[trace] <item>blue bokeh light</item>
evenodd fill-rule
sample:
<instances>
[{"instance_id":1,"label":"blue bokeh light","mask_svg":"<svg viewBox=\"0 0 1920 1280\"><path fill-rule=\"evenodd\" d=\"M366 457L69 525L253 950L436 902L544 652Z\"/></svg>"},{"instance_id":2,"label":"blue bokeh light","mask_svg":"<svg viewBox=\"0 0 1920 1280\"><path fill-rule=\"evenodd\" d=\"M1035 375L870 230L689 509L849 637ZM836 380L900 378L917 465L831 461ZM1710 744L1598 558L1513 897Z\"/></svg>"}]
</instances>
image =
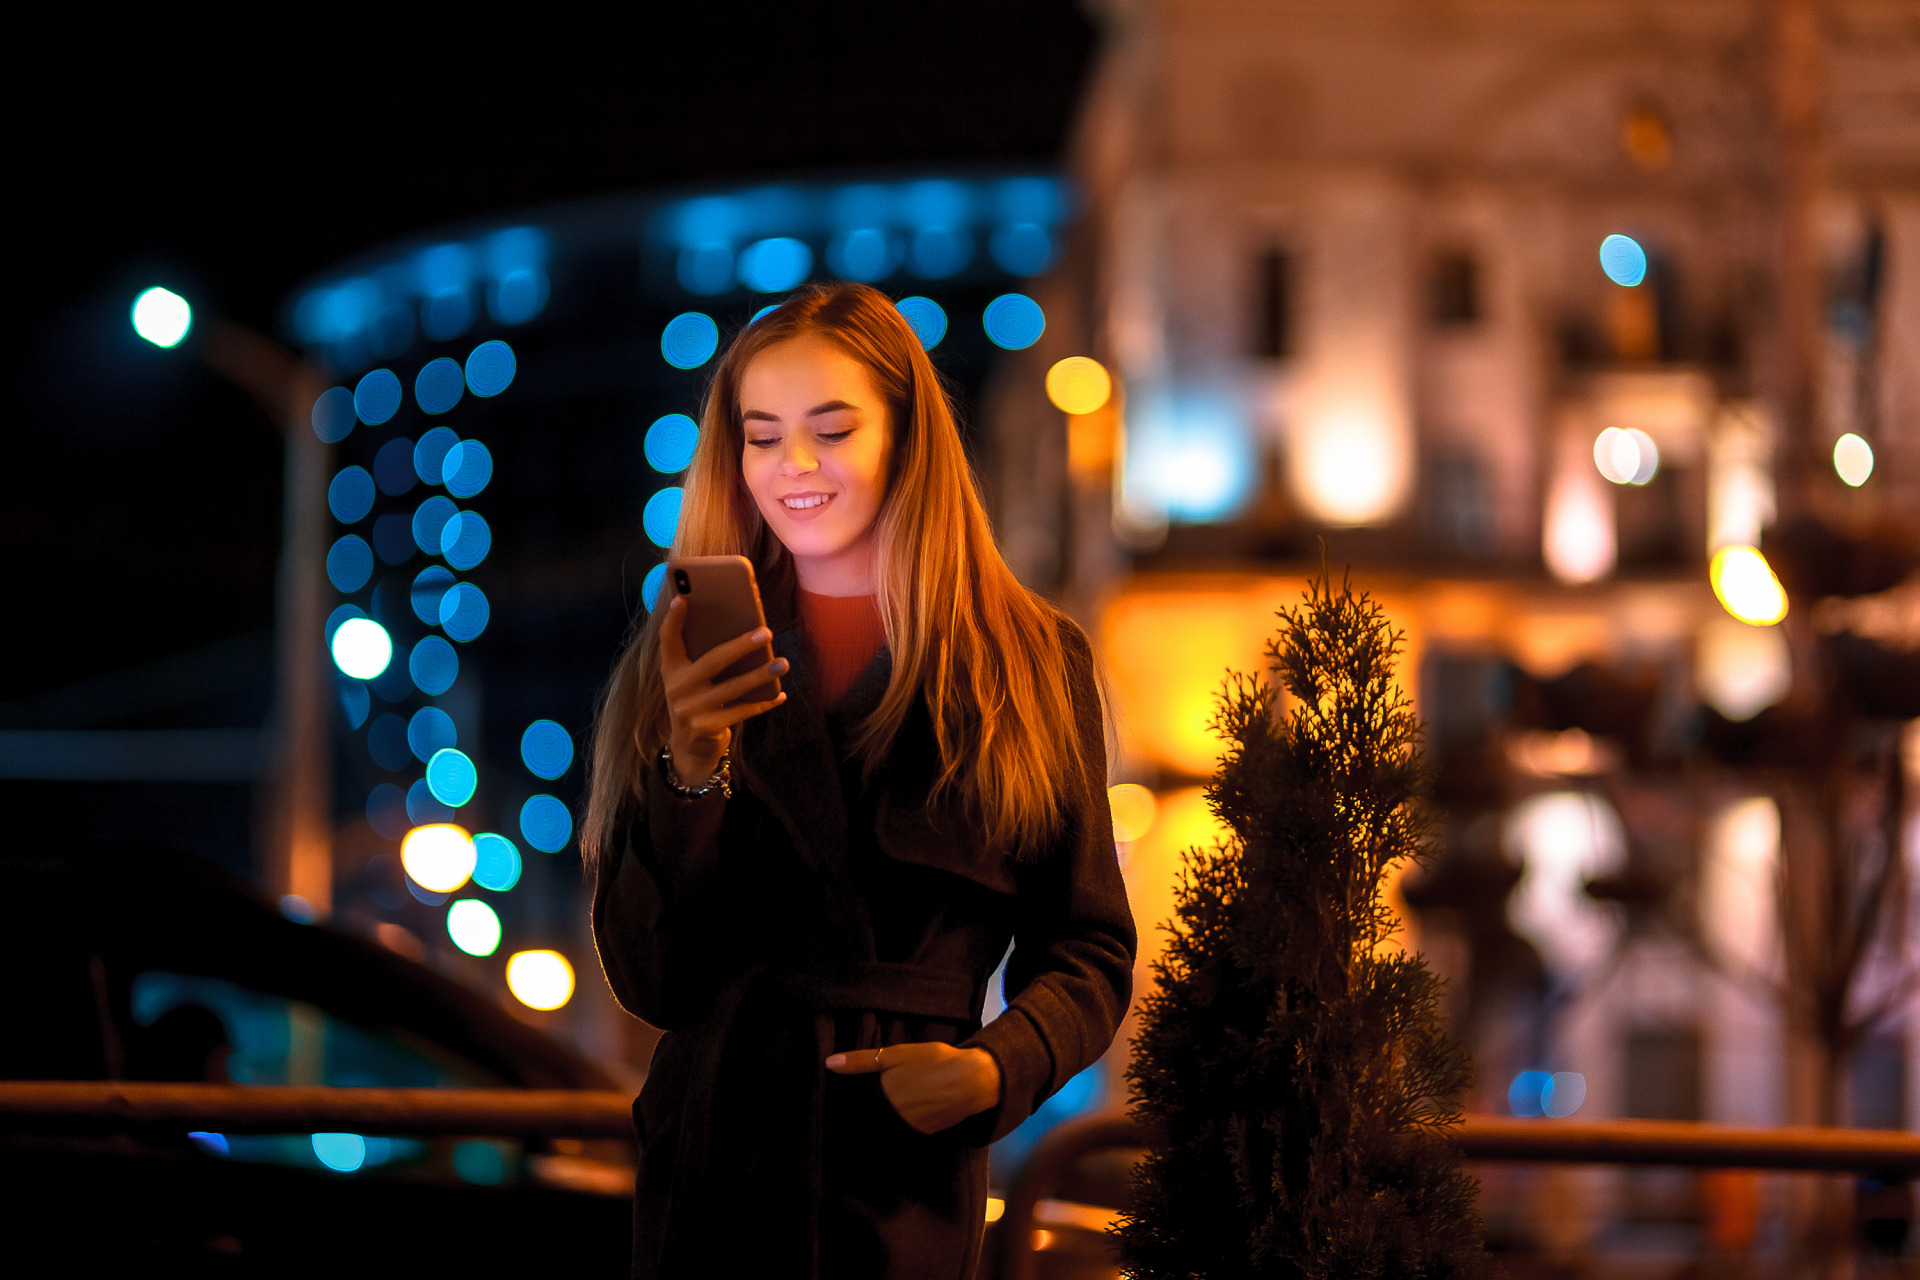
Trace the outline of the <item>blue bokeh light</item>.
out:
<instances>
[{"instance_id":1,"label":"blue bokeh light","mask_svg":"<svg viewBox=\"0 0 1920 1280\"><path fill-rule=\"evenodd\" d=\"M406 718L392 712L385 712L376 718L368 730L368 749L375 761L389 772L398 772L408 767L413 758L407 735L408 725Z\"/></svg>"},{"instance_id":2,"label":"blue bokeh light","mask_svg":"<svg viewBox=\"0 0 1920 1280\"><path fill-rule=\"evenodd\" d=\"M316 1133L311 1136L311 1147L316 1158L324 1167L337 1172L353 1172L361 1168L366 1158L367 1143L361 1135L350 1133Z\"/></svg>"},{"instance_id":3,"label":"blue bokeh light","mask_svg":"<svg viewBox=\"0 0 1920 1280\"><path fill-rule=\"evenodd\" d=\"M440 494L427 499L417 508L412 521L412 530L415 541L421 550L429 554L439 554L441 533L447 523L459 510L451 499Z\"/></svg>"},{"instance_id":4,"label":"blue bokeh light","mask_svg":"<svg viewBox=\"0 0 1920 1280\"><path fill-rule=\"evenodd\" d=\"M1043 335L1046 318L1039 304L1025 294L1009 293L996 298L984 309L983 324L988 338L996 345L1008 350L1021 350L1031 346Z\"/></svg>"},{"instance_id":5,"label":"blue bokeh light","mask_svg":"<svg viewBox=\"0 0 1920 1280\"><path fill-rule=\"evenodd\" d=\"M455 810L434 796L425 779L421 778L414 781L408 788L405 805L408 818L415 825L451 822L458 816ZM448 896L425 890L409 877L404 877L410 891L416 899L430 906L438 906L445 902Z\"/></svg>"},{"instance_id":6,"label":"blue bokeh light","mask_svg":"<svg viewBox=\"0 0 1920 1280\"><path fill-rule=\"evenodd\" d=\"M837 236L829 243L827 257L829 269L844 279L872 283L890 276L899 266L901 254L898 243L879 227L856 227Z\"/></svg>"},{"instance_id":7,"label":"blue bokeh light","mask_svg":"<svg viewBox=\"0 0 1920 1280\"><path fill-rule=\"evenodd\" d=\"M373 476L380 491L390 496L400 496L410 491L418 481L413 462L413 440L403 437L397 437L384 443L376 454L373 466Z\"/></svg>"},{"instance_id":8,"label":"blue bokeh light","mask_svg":"<svg viewBox=\"0 0 1920 1280\"><path fill-rule=\"evenodd\" d=\"M1065 190L1059 179L1029 176L1006 179L999 183L994 196L994 203L1000 216L1010 222L1024 222L1056 224L1064 219Z\"/></svg>"},{"instance_id":9,"label":"blue bokeh light","mask_svg":"<svg viewBox=\"0 0 1920 1280\"><path fill-rule=\"evenodd\" d=\"M484 594L472 583L459 583L447 591L440 601L439 623L454 640L464 643L474 640L484 631L490 616L490 606Z\"/></svg>"},{"instance_id":10,"label":"blue bokeh light","mask_svg":"<svg viewBox=\"0 0 1920 1280\"><path fill-rule=\"evenodd\" d=\"M1038 275L1052 264L1054 252L1053 237L1046 227L1036 222L1017 222L1003 225L994 232L990 242L990 252L996 264L1011 274L1025 276Z\"/></svg>"},{"instance_id":11,"label":"blue bokeh light","mask_svg":"<svg viewBox=\"0 0 1920 1280\"><path fill-rule=\"evenodd\" d=\"M749 325L756 323L760 319L778 310L781 304L777 303L771 303L760 308L750 317Z\"/></svg>"},{"instance_id":12,"label":"blue bokeh light","mask_svg":"<svg viewBox=\"0 0 1920 1280\"><path fill-rule=\"evenodd\" d=\"M420 309L421 327L427 337L436 341L448 341L458 337L470 328L474 318L475 310L471 293L465 288L440 290L423 298Z\"/></svg>"},{"instance_id":13,"label":"blue bokeh light","mask_svg":"<svg viewBox=\"0 0 1920 1280\"><path fill-rule=\"evenodd\" d=\"M324 631L327 642L330 648L334 636L340 625L351 618L359 618L367 616L363 609L353 604L342 604L332 610L325 624Z\"/></svg>"},{"instance_id":14,"label":"blue bokeh light","mask_svg":"<svg viewBox=\"0 0 1920 1280\"><path fill-rule=\"evenodd\" d=\"M1645 278L1648 267L1647 255L1641 245L1628 236L1615 233L1604 237L1599 250L1599 260L1606 275L1617 284L1629 287L1639 286Z\"/></svg>"},{"instance_id":15,"label":"blue bokeh light","mask_svg":"<svg viewBox=\"0 0 1920 1280\"><path fill-rule=\"evenodd\" d=\"M371 371L359 380L353 393L353 404L359 420L370 426L380 425L390 420L399 409L402 401L402 388L398 377L389 370L382 368Z\"/></svg>"},{"instance_id":16,"label":"blue bokeh light","mask_svg":"<svg viewBox=\"0 0 1920 1280\"><path fill-rule=\"evenodd\" d=\"M543 779L554 780L565 774L574 758L574 743L565 728L549 718L532 722L523 733L520 745L522 760L530 772Z\"/></svg>"},{"instance_id":17,"label":"blue bokeh light","mask_svg":"<svg viewBox=\"0 0 1920 1280\"><path fill-rule=\"evenodd\" d=\"M504 341L493 339L480 344L470 353L465 366L465 377L468 388L474 395L484 398L495 396L503 392L511 385L517 370L517 361L513 349Z\"/></svg>"},{"instance_id":18,"label":"blue bokeh light","mask_svg":"<svg viewBox=\"0 0 1920 1280\"><path fill-rule=\"evenodd\" d=\"M664 562L653 566L643 578L641 593L644 605L650 613L654 610L665 578L666 568Z\"/></svg>"},{"instance_id":19,"label":"blue bokeh light","mask_svg":"<svg viewBox=\"0 0 1920 1280\"><path fill-rule=\"evenodd\" d=\"M427 763L425 777L430 791L436 800L455 808L461 807L471 800L477 788L477 770L469 757L459 750L450 747L437 750Z\"/></svg>"},{"instance_id":20,"label":"blue bokeh light","mask_svg":"<svg viewBox=\"0 0 1920 1280\"><path fill-rule=\"evenodd\" d=\"M656 419L649 428L644 438L644 452L649 465L661 473L673 474L685 470L691 461L698 441L698 426L689 415L673 412Z\"/></svg>"},{"instance_id":21,"label":"blue bokeh light","mask_svg":"<svg viewBox=\"0 0 1920 1280\"><path fill-rule=\"evenodd\" d=\"M364 724L371 709L371 699L366 682L340 674L336 674L336 690L349 729L357 729Z\"/></svg>"},{"instance_id":22,"label":"blue bokeh light","mask_svg":"<svg viewBox=\"0 0 1920 1280\"><path fill-rule=\"evenodd\" d=\"M896 307L914 331L924 350L930 350L938 345L947 332L948 320L944 309L930 298L916 295L900 299Z\"/></svg>"},{"instance_id":23,"label":"blue bokeh light","mask_svg":"<svg viewBox=\"0 0 1920 1280\"><path fill-rule=\"evenodd\" d=\"M386 514L376 518L371 539L375 552L383 562L392 565L403 564L415 554L417 548L412 536L410 517L403 514Z\"/></svg>"},{"instance_id":24,"label":"blue bokeh light","mask_svg":"<svg viewBox=\"0 0 1920 1280\"><path fill-rule=\"evenodd\" d=\"M542 311L549 297L550 287L547 273L539 267L527 266L507 270L489 287L487 298L488 313L499 323L518 325L532 319Z\"/></svg>"},{"instance_id":25,"label":"blue bokeh light","mask_svg":"<svg viewBox=\"0 0 1920 1280\"><path fill-rule=\"evenodd\" d=\"M950 226L924 226L914 233L908 256L909 266L914 274L927 279L946 279L958 274L972 261L973 243L971 236L963 229Z\"/></svg>"},{"instance_id":26,"label":"blue bokeh light","mask_svg":"<svg viewBox=\"0 0 1920 1280\"><path fill-rule=\"evenodd\" d=\"M455 1172L462 1180L476 1185L495 1186L504 1182L507 1175L507 1163L498 1143L482 1138L455 1143L451 1158Z\"/></svg>"},{"instance_id":27,"label":"blue bokeh light","mask_svg":"<svg viewBox=\"0 0 1920 1280\"><path fill-rule=\"evenodd\" d=\"M1537 1117L1544 1113L1545 1093L1551 1088L1552 1077L1548 1072L1536 1070L1528 1070L1517 1073L1510 1085L1508 1095L1510 1113L1517 1117Z\"/></svg>"},{"instance_id":28,"label":"blue bokeh light","mask_svg":"<svg viewBox=\"0 0 1920 1280\"><path fill-rule=\"evenodd\" d=\"M802 241L789 237L775 237L758 241L746 247L739 257L739 271L741 282L750 290L762 293L782 292L791 289L806 279L812 268L813 258L812 250Z\"/></svg>"},{"instance_id":29,"label":"blue bokeh light","mask_svg":"<svg viewBox=\"0 0 1920 1280\"><path fill-rule=\"evenodd\" d=\"M410 590L410 602L415 615L423 622L433 626L439 624L441 603L446 593L456 583L455 575L444 566L434 565L423 570L415 577Z\"/></svg>"},{"instance_id":30,"label":"blue bokeh light","mask_svg":"<svg viewBox=\"0 0 1920 1280\"><path fill-rule=\"evenodd\" d=\"M357 523L369 513L376 496L375 484L371 475L362 467L355 465L339 471L328 486L328 505L337 520L344 524Z\"/></svg>"},{"instance_id":31,"label":"blue bokeh light","mask_svg":"<svg viewBox=\"0 0 1920 1280\"><path fill-rule=\"evenodd\" d=\"M557 852L566 846L572 834L572 818L567 806L556 797L546 794L536 794L528 799L522 807L519 818L522 835L534 849L550 853Z\"/></svg>"},{"instance_id":32,"label":"blue bokeh light","mask_svg":"<svg viewBox=\"0 0 1920 1280\"><path fill-rule=\"evenodd\" d=\"M379 783L371 789L366 804L368 822L376 832L387 839L396 840L404 838L410 824L405 809L405 794L400 787L390 783ZM390 715L382 718L398 721L398 717Z\"/></svg>"},{"instance_id":33,"label":"blue bokeh light","mask_svg":"<svg viewBox=\"0 0 1920 1280\"><path fill-rule=\"evenodd\" d=\"M331 546L326 558L326 569L329 579L336 588L344 593L356 592L365 585L371 576L374 565L373 553L366 541L357 535L350 534L340 538Z\"/></svg>"},{"instance_id":34,"label":"blue bokeh light","mask_svg":"<svg viewBox=\"0 0 1920 1280\"><path fill-rule=\"evenodd\" d=\"M425 483L435 485L442 483L444 459L454 446L459 443L459 437L450 427L438 426L426 431L413 447L412 462L415 473Z\"/></svg>"},{"instance_id":35,"label":"blue bokeh light","mask_svg":"<svg viewBox=\"0 0 1920 1280\"><path fill-rule=\"evenodd\" d=\"M451 567L463 571L472 569L484 560L491 548L491 533L486 521L477 512L463 511L453 516L442 528L439 550Z\"/></svg>"},{"instance_id":36,"label":"blue bokeh light","mask_svg":"<svg viewBox=\"0 0 1920 1280\"><path fill-rule=\"evenodd\" d=\"M687 312L673 318L663 329L661 340L662 357L671 365L681 369L697 368L711 359L717 349L719 336L718 328L712 318L701 312Z\"/></svg>"},{"instance_id":37,"label":"blue bokeh light","mask_svg":"<svg viewBox=\"0 0 1920 1280\"><path fill-rule=\"evenodd\" d=\"M685 248L680 252L676 264L676 277L684 289L695 295L710 296L726 292L733 282L734 262L732 251L726 243L715 241Z\"/></svg>"},{"instance_id":38,"label":"blue bokeh light","mask_svg":"<svg viewBox=\"0 0 1920 1280\"><path fill-rule=\"evenodd\" d=\"M517 847L505 836L491 832L481 832L474 836L476 863L472 878L480 887L496 892L507 892L516 885L522 873L522 859Z\"/></svg>"},{"instance_id":39,"label":"blue bokeh light","mask_svg":"<svg viewBox=\"0 0 1920 1280\"><path fill-rule=\"evenodd\" d=\"M449 492L459 498L469 498L483 491L492 478L494 466L490 451L478 440L464 440L455 445L442 460L442 480Z\"/></svg>"},{"instance_id":40,"label":"blue bokeh light","mask_svg":"<svg viewBox=\"0 0 1920 1280\"><path fill-rule=\"evenodd\" d=\"M373 316L366 334L368 344L374 354L383 357L395 356L405 352L413 343L415 330L413 310L400 299L396 298L387 301Z\"/></svg>"},{"instance_id":41,"label":"blue bokeh light","mask_svg":"<svg viewBox=\"0 0 1920 1280\"><path fill-rule=\"evenodd\" d=\"M1233 397L1212 386L1150 387L1129 404L1123 492L1138 506L1184 524L1222 520L1240 511L1252 499L1259 468L1254 436L1247 426L1243 410Z\"/></svg>"},{"instance_id":42,"label":"blue bokeh light","mask_svg":"<svg viewBox=\"0 0 1920 1280\"><path fill-rule=\"evenodd\" d=\"M461 365L450 357L439 357L426 364L416 377L414 392L416 401L422 411L434 415L446 413L457 405L464 392L464 378Z\"/></svg>"},{"instance_id":43,"label":"blue bokeh light","mask_svg":"<svg viewBox=\"0 0 1920 1280\"><path fill-rule=\"evenodd\" d=\"M669 486L658 491L649 498L643 511L643 528L647 536L655 545L665 548L672 545L680 513L683 491L680 486Z\"/></svg>"},{"instance_id":44,"label":"blue bokeh light","mask_svg":"<svg viewBox=\"0 0 1920 1280\"><path fill-rule=\"evenodd\" d=\"M972 211L969 190L962 183L948 179L929 179L908 183L900 193L900 210L908 221L918 226L951 226L966 223Z\"/></svg>"},{"instance_id":45,"label":"blue bokeh light","mask_svg":"<svg viewBox=\"0 0 1920 1280\"><path fill-rule=\"evenodd\" d=\"M353 393L344 387L337 386L329 389L316 398L310 416L312 428L319 439L327 443L337 443L345 439L356 425L357 417Z\"/></svg>"},{"instance_id":46,"label":"blue bokeh light","mask_svg":"<svg viewBox=\"0 0 1920 1280\"><path fill-rule=\"evenodd\" d=\"M428 706L416 710L407 724L407 740L409 748L416 759L423 763L430 760L437 751L457 746L458 740L457 728L449 715L437 707Z\"/></svg>"},{"instance_id":47,"label":"blue bokeh light","mask_svg":"<svg viewBox=\"0 0 1920 1280\"><path fill-rule=\"evenodd\" d=\"M674 235L684 246L727 241L738 235L744 224L746 211L741 200L734 196L719 195L699 197L685 201L674 210Z\"/></svg>"},{"instance_id":48,"label":"blue bokeh light","mask_svg":"<svg viewBox=\"0 0 1920 1280\"><path fill-rule=\"evenodd\" d=\"M446 692L457 680L459 669L458 651L444 639L438 636L428 636L416 643L409 656L408 669L414 685L426 694L437 696Z\"/></svg>"}]
</instances>

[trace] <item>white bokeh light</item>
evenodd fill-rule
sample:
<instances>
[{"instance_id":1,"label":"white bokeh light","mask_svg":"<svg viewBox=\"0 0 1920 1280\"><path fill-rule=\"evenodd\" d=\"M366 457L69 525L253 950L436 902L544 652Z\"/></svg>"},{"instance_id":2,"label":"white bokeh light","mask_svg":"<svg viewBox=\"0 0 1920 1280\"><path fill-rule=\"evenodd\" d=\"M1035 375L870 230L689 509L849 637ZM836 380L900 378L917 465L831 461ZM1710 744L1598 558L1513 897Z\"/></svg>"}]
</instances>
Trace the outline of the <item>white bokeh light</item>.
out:
<instances>
[{"instance_id":1,"label":"white bokeh light","mask_svg":"<svg viewBox=\"0 0 1920 1280\"><path fill-rule=\"evenodd\" d=\"M142 292L136 299L131 310L132 326L141 338L162 348L171 348L183 341L192 326L192 309L185 298L165 288L153 287Z\"/></svg>"},{"instance_id":2,"label":"white bokeh light","mask_svg":"<svg viewBox=\"0 0 1920 1280\"><path fill-rule=\"evenodd\" d=\"M507 962L506 977L510 992L523 1004L537 1010L555 1010L565 1005L573 994L575 978L572 966L561 953L550 950L532 950L515 953Z\"/></svg>"},{"instance_id":3,"label":"white bokeh light","mask_svg":"<svg viewBox=\"0 0 1920 1280\"><path fill-rule=\"evenodd\" d=\"M413 828L402 841L401 860L407 875L423 888L436 893L450 893L459 889L470 879L478 859L472 838L463 827L449 823L438 823Z\"/></svg>"},{"instance_id":4,"label":"white bokeh light","mask_svg":"<svg viewBox=\"0 0 1920 1280\"><path fill-rule=\"evenodd\" d=\"M1848 433L1841 436L1835 443L1833 450L1833 465L1838 476L1850 487L1862 486L1871 475L1874 467L1874 453L1869 443L1858 434Z\"/></svg>"},{"instance_id":5,"label":"white bokeh light","mask_svg":"<svg viewBox=\"0 0 1920 1280\"><path fill-rule=\"evenodd\" d=\"M450 905L447 918L447 930L450 938L461 951L477 957L489 956L498 949L502 936L502 927L498 916L488 904L476 899L462 899Z\"/></svg>"},{"instance_id":6,"label":"white bokeh light","mask_svg":"<svg viewBox=\"0 0 1920 1280\"><path fill-rule=\"evenodd\" d=\"M345 674L355 679L370 680L382 674L390 664L393 653L392 639L386 629L371 619L362 617L346 619L335 632L331 644L331 652L337 667Z\"/></svg>"}]
</instances>

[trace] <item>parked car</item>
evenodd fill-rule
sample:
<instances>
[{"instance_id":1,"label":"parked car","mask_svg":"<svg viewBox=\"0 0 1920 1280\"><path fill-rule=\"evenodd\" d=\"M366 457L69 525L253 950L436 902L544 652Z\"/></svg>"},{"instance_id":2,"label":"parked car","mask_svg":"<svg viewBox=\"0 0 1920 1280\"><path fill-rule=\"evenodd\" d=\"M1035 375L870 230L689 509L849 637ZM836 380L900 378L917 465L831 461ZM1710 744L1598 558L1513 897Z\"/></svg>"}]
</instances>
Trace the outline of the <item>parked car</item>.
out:
<instances>
[{"instance_id":1,"label":"parked car","mask_svg":"<svg viewBox=\"0 0 1920 1280\"><path fill-rule=\"evenodd\" d=\"M371 941L325 925L295 923L255 889L203 862L156 850L0 850L0 1080L231 1080L238 1083L588 1089L618 1087L601 1067L473 990ZM151 1130L96 1136L20 1131L0 1133L0 1258L13 1274L78 1274L171 1264L196 1274L301 1275L624 1273L628 1255L632 1146L611 1140L504 1141L489 1137L414 1139L346 1134L235 1135Z\"/></svg>"}]
</instances>

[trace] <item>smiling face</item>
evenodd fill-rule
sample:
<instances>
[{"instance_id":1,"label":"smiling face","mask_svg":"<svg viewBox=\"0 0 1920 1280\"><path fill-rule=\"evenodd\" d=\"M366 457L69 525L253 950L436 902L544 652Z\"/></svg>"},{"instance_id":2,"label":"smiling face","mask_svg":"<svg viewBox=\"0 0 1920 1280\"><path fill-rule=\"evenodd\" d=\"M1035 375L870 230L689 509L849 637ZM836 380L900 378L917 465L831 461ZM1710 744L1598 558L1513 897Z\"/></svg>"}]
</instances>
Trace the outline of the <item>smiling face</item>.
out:
<instances>
[{"instance_id":1,"label":"smiling face","mask_svg":"<svg viewBox=\"0 0 1920 1280\"><path fill-rule=\"evenodd\" d=\"M767 524L793 555L800 587L816 594L850 596L873 592L875 522L885 496L892 433L889 410L865 367L823 336L804 334L769 347L755 355L742 374L739 393L745 439L741 464L747 487Z\"/></svg>"}]
</instances>

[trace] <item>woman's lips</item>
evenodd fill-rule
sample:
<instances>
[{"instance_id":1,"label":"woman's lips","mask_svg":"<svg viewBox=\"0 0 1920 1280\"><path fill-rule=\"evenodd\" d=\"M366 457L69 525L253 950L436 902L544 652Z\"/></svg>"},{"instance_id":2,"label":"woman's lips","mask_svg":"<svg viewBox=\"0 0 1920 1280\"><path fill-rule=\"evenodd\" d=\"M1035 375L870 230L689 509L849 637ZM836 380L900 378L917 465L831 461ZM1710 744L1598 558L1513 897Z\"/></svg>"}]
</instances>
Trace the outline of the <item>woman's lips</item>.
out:
<instances>
[{"instance_id":1,"label":"woman's lips","mask_svg":"<svg viewBox=\"0 0 1920 1280\"><path fill-rule=\"evenodd\" d=\"M830 507L832 499L837 495L825 493L801 493L782 496L778 501L790 520L804 521L817 518Z\"/></svg>"}]
</instances>

